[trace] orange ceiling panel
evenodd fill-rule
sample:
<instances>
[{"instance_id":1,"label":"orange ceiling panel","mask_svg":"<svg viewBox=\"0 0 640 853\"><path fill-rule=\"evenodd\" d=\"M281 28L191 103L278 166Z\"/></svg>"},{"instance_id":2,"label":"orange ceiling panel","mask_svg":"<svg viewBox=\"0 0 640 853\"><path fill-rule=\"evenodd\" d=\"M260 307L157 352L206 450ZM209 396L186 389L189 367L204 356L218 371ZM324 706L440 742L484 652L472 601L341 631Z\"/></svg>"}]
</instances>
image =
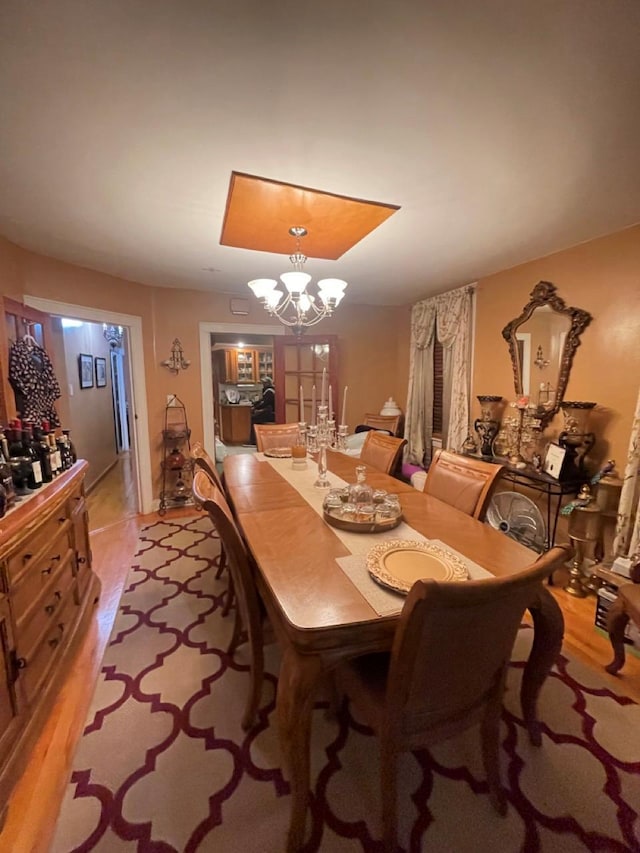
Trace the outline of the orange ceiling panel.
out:
<instances>
[{"instance_id":1,"label":"orange ceiling panel","mask_svg":"<svg viewBox=\"0 0 640 853\"><path fill-rule=\"evenodd\" d=\"M281 254L290 254L295 248L295 239L288 233L291 226L304 226L308 232L301 242L301 251L310 258L337 259L400 208L396 205L361 200L237 172L232 172L220 241L222 245Z\"/></svg>"}]
</instances>

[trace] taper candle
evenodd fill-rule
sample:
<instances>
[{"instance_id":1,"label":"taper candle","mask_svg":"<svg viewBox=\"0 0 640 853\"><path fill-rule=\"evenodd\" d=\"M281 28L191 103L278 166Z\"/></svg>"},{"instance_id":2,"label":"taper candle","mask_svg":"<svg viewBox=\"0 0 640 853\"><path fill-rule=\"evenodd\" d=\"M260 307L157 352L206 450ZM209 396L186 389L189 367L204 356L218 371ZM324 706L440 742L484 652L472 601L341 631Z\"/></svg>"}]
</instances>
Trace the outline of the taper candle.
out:
<instances>
[{"instance_id":1,"label":"taper candle","mask_svg":"<svg viewBox=\"0 0 640 853\"><path fill-rule=\"evenodd\" d=\"M315 383L312 387L311 412L311 416L310 421L311 425L316 425L316 388Z\"/></svg>"},{"instance_id":2,"label":"taper candle","mask_svg":"<svg viewBox=\"0 0 640 853\"><path fill-rule=\"evenodd\" d=\"M323 368L322 378L321 393L321 406L325 406L326 392L326 368Z\"/></svg>"},{"instance_id":3,"label":"taper candle","mask_svg":"<svg viewBox=\"0 0 640 853\"><path fill-rule=\"evenodd\" d=\"M304 407L303 388L300 384L299 391L299 420L301 423L304 422Z\"/></svg>"},{"instance_id":4,"label":"taper candle","mask_svg":"<svg viewBox=\"0 0 640 853\"><path fill-rule=\"evenodd\" d=\"M346 425L346 410L347 396L348 386L345 386L343 395L342 412L340 424Z\"/></svg>"},{"instance_id":5,"label":"taper candle","mask_svg":"<svg viewBox=\"0 0 640 853\"><path fill-rule=\"evenodd\" d=\"M332 387L333 386L329 385L328 390L328 416L330 421L333 420L333 416L332 395Z\"/></svg>"}]
</instances>

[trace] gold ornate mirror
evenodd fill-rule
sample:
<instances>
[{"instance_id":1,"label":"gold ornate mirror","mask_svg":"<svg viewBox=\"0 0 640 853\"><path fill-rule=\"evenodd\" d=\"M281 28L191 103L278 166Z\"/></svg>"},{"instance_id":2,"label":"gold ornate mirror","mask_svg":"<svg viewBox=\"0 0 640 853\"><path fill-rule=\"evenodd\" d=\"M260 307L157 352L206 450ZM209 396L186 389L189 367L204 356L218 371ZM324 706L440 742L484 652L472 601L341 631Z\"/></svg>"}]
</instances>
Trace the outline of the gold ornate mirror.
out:
<instances>
[{"instance_id":1,"label":"gold ornate mirror","mask_svg":"<svg viewBox=\"0 0 640 853\"><path fill-rule=\"evenodd\" d=\"M556 288L551 282L541 281L532 290L530 300L519 316L502 329L502 335L508 343L514 375L515 392L518 397L526 394L537 407L537 414L544 428L557 412L564 396L575 351L580 344L580 335L593 318L588 312L567 305L556 293Z\"/></svg>"}]
</instances>

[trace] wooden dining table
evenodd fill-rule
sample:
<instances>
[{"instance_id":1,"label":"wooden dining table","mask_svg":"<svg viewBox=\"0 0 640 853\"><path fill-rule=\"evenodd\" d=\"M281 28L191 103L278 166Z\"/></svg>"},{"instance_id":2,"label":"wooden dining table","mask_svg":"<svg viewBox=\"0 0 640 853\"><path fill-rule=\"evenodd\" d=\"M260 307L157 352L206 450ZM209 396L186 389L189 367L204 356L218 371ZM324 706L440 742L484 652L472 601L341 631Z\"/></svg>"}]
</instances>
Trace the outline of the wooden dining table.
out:
<instances>
[{"instance_id":1,"label":"wooden dining table","mask_svg":"<svg viewBox=\"0 0 640 853\"><path fill-rule=\"evenodd\" d=\"M319 683L338 662L348 658L390 649L399 615L379 616L336 561L350 553L334 530L297 490L291 477L287 480L259 454L228 455L224 461L225 486L237 520L256 564L256 582L283 654L276 697L276 712L284 766L290 781L292 799L287 851L297 851L303 846L310 781L310 743L312 711ZM534 562L536 554L497 530L402 482L367 466L367 482L374 488L398 494L405 522L424 536L442 541L497 577L516 574ZM523 673L520 697L523 715L532 743L541 744L541 734L535 711L538 694L561 648L564 624L559 606L543 585L529 607L534 627L534 643ZM354 482L357 459L331 451L327 453L329 470L348 483Z\"/></svg>"}]
</instances>

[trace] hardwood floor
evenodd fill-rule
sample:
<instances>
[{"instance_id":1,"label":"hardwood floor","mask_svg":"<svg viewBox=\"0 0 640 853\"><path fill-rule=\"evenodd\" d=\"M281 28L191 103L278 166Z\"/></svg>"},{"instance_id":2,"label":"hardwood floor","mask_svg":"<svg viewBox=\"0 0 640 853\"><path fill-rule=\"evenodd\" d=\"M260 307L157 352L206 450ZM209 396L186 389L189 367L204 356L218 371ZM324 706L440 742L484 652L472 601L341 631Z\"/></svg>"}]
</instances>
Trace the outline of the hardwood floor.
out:
<instances>
[{"instance_id":1,"label":"hardwood floor","mask_svg":"<svg viewBox=\"0 0 640 853\"><path fill-rule=\"evenodd\" d=\"M102 592L94 624L60 693L54 709L32 754L30 762L10 801L5 823L0 835L0 850L15 853L46 853L50 847L60 806L71 768L75 747L80 736L127 573L134 554L140 528L160 518L156 514L141 516L136 514L134 482L129 456L123 455L116 467L109 472L88 497L93 565L102 582ZM596 632L594 625L595 598L574 599L562 590L563 578L556 572L556 584L552 590L563 611L566 623L565 648L594 669L603 680L640 703L640 659L629 656L621 677L609 676L602 667L612 659L608 641Z\"/></svg>"}]
</instances>

